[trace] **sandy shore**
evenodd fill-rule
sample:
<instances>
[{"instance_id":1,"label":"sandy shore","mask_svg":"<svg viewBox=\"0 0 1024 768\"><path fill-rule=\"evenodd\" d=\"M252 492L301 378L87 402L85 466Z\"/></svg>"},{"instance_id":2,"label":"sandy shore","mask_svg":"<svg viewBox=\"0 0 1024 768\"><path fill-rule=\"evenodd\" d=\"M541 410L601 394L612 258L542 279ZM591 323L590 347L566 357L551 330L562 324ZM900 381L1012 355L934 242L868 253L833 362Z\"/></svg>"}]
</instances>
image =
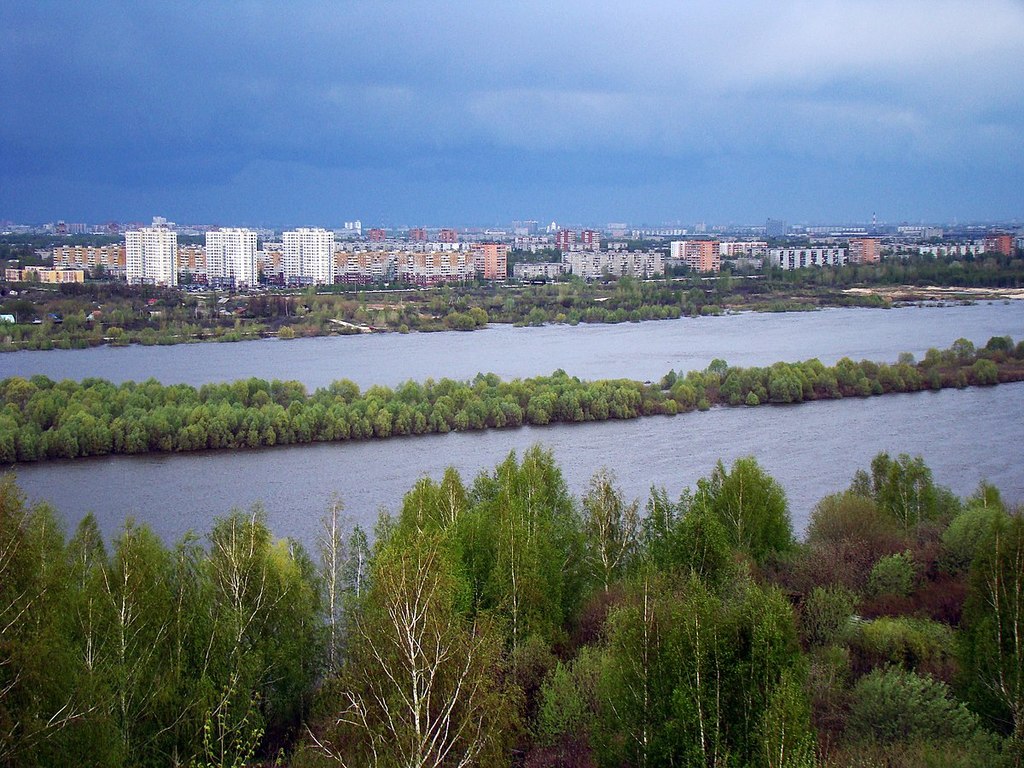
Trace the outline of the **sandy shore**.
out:
<instances>
[{"instance_id":1,"label":"sandy shore","mask_svg":"<svg viewBox=\"0 0 1024 768\"><path fill-rule=\"evenodd\" d=\"M911 286L885 286L869 288L850 288L842 291L847 294L866 295L879 295L896 302L902 301L957 300L967 299L972 300L1024 300L1024 289L1010 289L967 287Z\"/></svg>"}]
</instances>

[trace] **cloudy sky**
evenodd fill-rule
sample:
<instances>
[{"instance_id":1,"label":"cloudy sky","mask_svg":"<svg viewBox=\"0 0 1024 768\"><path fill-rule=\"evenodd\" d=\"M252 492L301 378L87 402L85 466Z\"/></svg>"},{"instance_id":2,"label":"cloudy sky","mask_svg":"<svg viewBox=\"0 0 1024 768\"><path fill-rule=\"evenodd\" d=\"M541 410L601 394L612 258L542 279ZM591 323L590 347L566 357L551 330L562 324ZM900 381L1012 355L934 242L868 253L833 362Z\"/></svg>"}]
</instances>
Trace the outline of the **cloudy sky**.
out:
<instances>
[{"instance_id":1,"label":"cloudy sky","mask_svg":"<svg viewBox=\"0 0 1024 768\"><path fill-rule=\"evenodd\" d=\"M581 223L760 222L769 216L794 221L887 221L1024 218L1024 3L1019 0L780 0L605 2L598 0L449 0L149 2L11 0L0 5L0 217L17 221L147 219L156 213L181 222L336 225L357 217L367 224L495 224L523 218Z\"/></svg>"}]
</instances>

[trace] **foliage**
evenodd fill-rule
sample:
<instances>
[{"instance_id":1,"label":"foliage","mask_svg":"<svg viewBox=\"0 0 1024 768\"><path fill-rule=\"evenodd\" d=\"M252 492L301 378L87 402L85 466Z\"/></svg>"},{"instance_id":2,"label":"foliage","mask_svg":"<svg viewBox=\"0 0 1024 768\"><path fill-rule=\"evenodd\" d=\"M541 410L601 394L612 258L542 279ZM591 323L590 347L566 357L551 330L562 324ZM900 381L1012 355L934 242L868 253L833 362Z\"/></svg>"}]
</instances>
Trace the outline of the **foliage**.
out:
<instances>
[{"instance_id":1,"label":"foliage","mask_svg":"<svg viewBox=\"0 0 1024 768\"><path fill-rule=\"evenodd\" d=\"M968 702L998 731L1008 735L1015 765L1024 763L1024 518L1018 514L999 516L977 548L971 568L969 593L964 612L960 656L963 672L961 684Z\"/></svg>"},{"instance_id":2,"label":"foliage","mask_svg":"<svg viewBox=\"0 0 1024 768\"><path fill-rule=\"evenodd\" d=\"M831 645L842 639L851 620L856 602L856 596L847 589L834 587L815 587L801 607L799 618L799 627L801 639L809 646L822 646Z\"/></svg>"},{"instance_id":3,"label":"foliage","mask_svg":"<svg viewBox=\"0 0 1024 768\"><path fill-rule=\"evenodd\" d=\"M787 502L782 488L762 470L753 457L737 459L729 471L720 460L709 478L698 481L697 503L706 507L719 520L727 534L730 545L748 554L758 563L762 563L771 555L787 551L794 543Z\"/></svg>"},{"instance_id":4,"label":"foliage","mask_svg":"<svg viewBox=\"0 0 1024 768\"><path fill-rule=\"evenodd\" d=\"M953 632L948 626L941 623L924 619L900 616L902 617L880 617L873 620L859 622L849 631L847 639L854 671L862 672L879 667L893 665L909 670L949 678L955 654L955 644Z\"/></svg>"},{"instance_id":5,"label":"foliage","mask_svg":"<svg viewBox=\"0 0 1024 768\"><path fill-rule=\"evenodd\" d=\"M956 701L948 687L942 683L899 668L876 669L854 685L849 724L851 735L856 738L884 743L922 738L933 739L966 740L979 730L979 720L963 704Z\"/></svg>"},{"instance_id":6,"label":"foliage","mask_svg":"<svg viewBox=\"0 0 1024 768\"><path fill-rule=\"evenodd\" d=\"M295 541L274 540L259 507L218 518L204 541L191 534L171 548L129 519L107 545L90 514L67 540L53 509L27 506L10 476L0 480L0 765L248 765L287 761L295 768L332 765L716 766L903 765L1020 765L1024 523L1004 509L997 490L983 483L943 532L946 514L896 515L865 472L852 491L826 498L816 507L804 546L794 545L782 492L751 458L717 468L672 502L664 490L652 489L642 521L606 471L597 472L583 500L573 499L551 453L535 445L518 458L514 452L467 487L454 469L414 482L396 515L381 514L373 540L346 519L340 499L332 499L323 520L316 564ZM970 557L970 583L963 624L921 618L968 591L962 561ZM915 579L914 599L891 596L884 612L852 587L904 592ZM340 382L330 390L338 402L355 403L361 396L353 384ZM892 460L875 459L880 489L890 483ZM916 494L931 473L922 465L911 473ZM706 374L722 383L730 368L716 361ZM32 402L28 386L8 390L22 403ZM301 400L303 392L282 387L275 395ZM963 702L943 683L955 679Z\"/></svg>"},{"instance_id":7,"label":"foliage","mask_svg":"<svg viewBox=\"0 0 1024 768\"><path fill-rule=\"evenodd\" d=\"M882 557L873 566L869 575L868 584L869 592L876 595L892 594L907 597L915 587L917 576L917 568L909 552L904 552Z\"/></svg>"},{"instance_id":8,"label":"foliage","mask_svg":"<svg viewBox=\"0 0 1024 768\"><path fill-rule=\"evenodd\" d=\"M912 458L906 454L900 454L895 461L885 452L879 454L871 461L871 475L858 470L851 487L852 491L873 498L880 510L894 520L906 531L913 530L925 522L951 518L958 511L956 499L946 490L935 485L930 471L920 456Z\"/></svg>"},{"instance_id":9,"label":"foliage","mask_svg":"<svg viewBox=\"0 0 1024 768\"><path fill-rule=\"evenodd\" d=\"M797 364L778 363L768 368L732 368L718 360L705 371L664 377L670 388L623 379L584 382L559 370L549 376L503 382L493 374L479 374L471 381L406 382L395 388L375 386L364 391L345 379L309 394L301 383L251 379L222 384L164 386L153 380L116 385L101 379L53 381L44 376L0 380L0 461L29 461L99 455L229 449L489 429L679 414L720 404L742 405L752 391L766 404L771 390L781 397L777 378L786 380L786 402L919 390L915 369L903 363L893 377L891 367L845 359L830 369L815 360ZM921 520L946 519L957 510L949 492L935 486L921 461L902 456L893 461L883 453L872 464L872 474L860 473L854 480L855 491L874 498L879 507L909 530ZM1000 375L1007 381L1024 379L1024 367L1004 361ZM939 383L942 387L972 380L963 367Z\"/></svg>"}]
</instances>

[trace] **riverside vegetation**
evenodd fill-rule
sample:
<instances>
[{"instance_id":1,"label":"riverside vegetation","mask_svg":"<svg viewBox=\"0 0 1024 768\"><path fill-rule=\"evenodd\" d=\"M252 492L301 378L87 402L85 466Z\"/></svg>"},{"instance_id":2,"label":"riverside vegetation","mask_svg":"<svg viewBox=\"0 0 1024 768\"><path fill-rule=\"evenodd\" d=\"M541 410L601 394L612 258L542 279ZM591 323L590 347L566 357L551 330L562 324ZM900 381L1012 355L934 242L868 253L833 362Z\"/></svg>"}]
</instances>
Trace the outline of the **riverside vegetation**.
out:
<instances>
[{"instance_id":1,"label":"riverside vegetation","mask_svg":"<svg viewBox=\"0 0 1024 768\"><path fill-rule=\"evenodd\" d=\"M759 274L734 276L727 271L713 278L693 274L645 281L628 278L589 283L576 279L541 286L465 284L420 290L398 286L388 291L366 290L361 286L335 285L295 292L275 291L252 295L202 294L106 282L52 286L17 284L15 297L0 288L0 313L15 315L17 324L0 326L0 350L82 348L104 344L173 344L203 341L238 341L276 335L284 339L375 330L400 332L478 329L491 322L522 325L636 322L739 311L787 311L842 306L889 307L890 300L879 295L850 293L847 288L873 286L951 286L1005 289L1024 287L1024 258L989 254L964 260L917 257L887 260L879 264L787 271L769 267Z\"/></svg>"},{"instance_id":2,"label":"riverside vegetation","mask_svg":"<svg viewBox=\"0 0 1024 768\"><path fill-rule=\"evenodd\" d=\"M376 438L557 423L572 423L675 414L722 405L782 404L1024 380L1024 342L1015 345L1011 337L994 337L980 350L963 338L945 351L931 349L919 363L906 353L893 365L843 359L830 368L815 360L740 369L717 359L705 371L670 372L655 384L620 379L585 382L559 371L550 376L502 382L495 374L479 374L472 382L441 381L408 382L395 388L373 386L363 392L351 381L341 380L310 395L301 383L248 379L226 384L164 386L154 380L116 385L101 379L53 381L43 376L0 380L0 461L9 462L102 455L226 449Z\"/></svg>"},{"instance_id":3,"label":"riverside vegetation","mask_svg":"<svg viewBox=\"0 0 1024 768\"><path fill-rule=\"evenodd\" d=\"M701 766L823 766L1015 766L1024 761L1024 519L988 484L963 501L937 484L919 457L879 455L841 492L816 505L804 542L794 539L784 492L750 457L717 467L676 499L653 487L645 507L624 498L607 470L596 472L583 499L571 498L551 454L536 446L519 458L514 454L467 485L455 470L415 482L395 516L383 512L372 535L346 523L340 499L328 505L314 552L289 539L275 540L259 507L215 520L205 540L190 534L171 547L130 519L108 546L89 515L68 539L57 513L46 505L27 506L10 474L0 481L0 764L23 766L465 766Z\"/></svg>"}]
</instances>

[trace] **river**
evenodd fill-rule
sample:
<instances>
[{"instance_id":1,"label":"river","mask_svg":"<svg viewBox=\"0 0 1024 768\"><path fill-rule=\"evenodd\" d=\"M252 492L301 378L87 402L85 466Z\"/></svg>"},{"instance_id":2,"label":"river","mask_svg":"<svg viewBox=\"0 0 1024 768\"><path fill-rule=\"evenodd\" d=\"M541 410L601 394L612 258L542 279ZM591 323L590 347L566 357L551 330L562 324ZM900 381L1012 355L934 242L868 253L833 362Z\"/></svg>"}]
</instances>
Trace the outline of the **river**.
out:
<instances>
[{"instance_id":1,"label":"river","mask_svg":"<svg viewBox=\"0 0 1024 768\"><path fill-rule=\"evenodd\" d=\"M716 460L753 455L786 489L796 530L802 532L815 501L848 485L853 474L881 450L923 455L938 481L960 495L969 494L983 477L996 485L1012 503L1024 502L1024 472L1019 445L1024 383L991 388L921 393L759 408L719 408L703 413L616 422L402 438L388 440L196 454L112 457L16 466L19 483L31 500L50 500L73 526L88 511L95 512L106 535L112 536L128 514L146 522L170 542L189 530L206 533L214 516L262 502L274 532L310 543L332 492L340 494L353 520L371 526L379 507L397 511L404 492L423 474L437 478L449 464L459 469L468 484L479 471L492 469L507 453L538 442L554 451L573 494L582 494L592 473L600 467L612 468L627 496L645 501L650 485L665 486L673 497L711 471ZM1024 302L964 307L834 310L802 314L742 315L629 325L522 329L499 327L467 334L392 335L157 348L98 349L75 352L18 353L0 356L3 375L44 372L55 378L101 376L115 380L153 376L168 383L228 380L245 376L298 379L313 387L344 375L363 385L446 375L465 379L484 369L509 377L548 373L559 367L585 378L656 378L669 369L702 368L716 356L742 366L817 357L828 363L842 356L892 361L901 350L921 355L929 346L946 347L960 335L980 344L993 335L1024 336Z\"/></svg>"},{"instance_id":2,"label":"river","mask_svg":"<svg viewBox=\"0 0 1024 768\"><path fill-rule=\"evenodd\" d=\"M982 345L993 335L1012 335L1016 341L1024 338L1024 301L945 307L906 307L888 310L856 308L796 313L750 313L615 325L546 326L527 329L498 324L473 332L368 335L165 346L12 352L0 354L0 376L44 374L55 379L100 376L117 382L155 378L165 384L186 383L194 385L253 377L299 380L312 389L346 377L363 387L445 377L463 380L482 372L494 372L504 379L548 374L559 368L584 379L625 377L640 380L657 380L670 369L685 371L704 368L717 357L733 365L767 365L779 361L793 362L816 357L829 366L842 357L894 362L901 351L910 351L920 358L929 347L946 348L960 336Z\"/></svg>"}]
</instances>

